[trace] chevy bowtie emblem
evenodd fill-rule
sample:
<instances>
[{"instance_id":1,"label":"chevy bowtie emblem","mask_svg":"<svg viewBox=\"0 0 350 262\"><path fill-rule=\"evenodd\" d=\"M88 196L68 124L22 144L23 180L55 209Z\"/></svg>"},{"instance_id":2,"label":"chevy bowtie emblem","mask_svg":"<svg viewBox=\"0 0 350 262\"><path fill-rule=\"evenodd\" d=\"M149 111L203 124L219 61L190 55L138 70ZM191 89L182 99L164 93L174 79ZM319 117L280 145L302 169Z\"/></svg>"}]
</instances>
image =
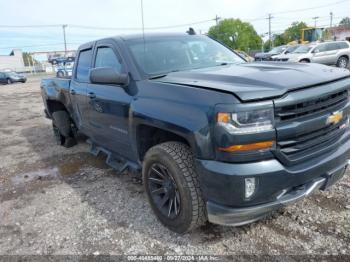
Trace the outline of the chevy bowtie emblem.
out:
<instances>
[{"instance_id":1,"label":"chevy bowtie emblem","mask_svg":"<svg viewBox=\"0 0 350 262\"><path fill-rule=\"evenodd\" d=\"M341 111L336 111L338 112L333 112L327 119L326 123L329 124L336 124L341 121L341 120L343 117L343 112Z\"/></svg>"}]
</instances>

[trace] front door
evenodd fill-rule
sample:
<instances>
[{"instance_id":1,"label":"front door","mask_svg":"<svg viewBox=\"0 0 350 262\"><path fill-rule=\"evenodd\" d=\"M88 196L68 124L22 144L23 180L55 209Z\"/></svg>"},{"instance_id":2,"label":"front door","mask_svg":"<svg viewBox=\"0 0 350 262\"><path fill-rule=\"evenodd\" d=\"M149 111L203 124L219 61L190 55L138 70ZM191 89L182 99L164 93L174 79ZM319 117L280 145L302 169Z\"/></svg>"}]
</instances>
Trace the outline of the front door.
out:
<instances>
[{"instance_id":1,"label":"front door","mask_svg":"<svg viewBox=\"0 0 350 262\"><path fill-rule=\"evenodd\" d=\"M125 88L119 85L111 84L95 84L91 83L88 87L87 94L89 111L88 116L89 128L93 130L92 139L98 144L111 151L125 156L131 160L134 160L134 155L131 150L128 125L129 109L130 103L132 99ZM126 69L124 64L121 59L113 42L109 42L108 40L103 40L98 42L95 49L95 56L94 67L112 67L116 69L121 73L125 73Z\"/></svg>"}]
</instances>

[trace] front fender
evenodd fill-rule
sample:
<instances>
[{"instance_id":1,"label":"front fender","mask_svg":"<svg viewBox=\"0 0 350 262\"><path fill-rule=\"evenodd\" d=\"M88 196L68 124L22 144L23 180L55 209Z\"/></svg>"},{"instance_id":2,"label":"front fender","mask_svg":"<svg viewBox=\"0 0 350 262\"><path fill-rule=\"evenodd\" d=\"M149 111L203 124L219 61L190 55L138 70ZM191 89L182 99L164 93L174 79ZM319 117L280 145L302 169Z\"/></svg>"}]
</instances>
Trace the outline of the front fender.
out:
<instances>
[{"instance_id":1,"label":"front fender","mask_svg":"<svg viewBox=\"0 0 350 262\"><path fill-rule=\"evenodd\" d=\"M182 137L188 142L191 147L193 152L197 158L206 159L210 159L214 158L214 154L211 135L211 131L213 124L209 122L212 118L213 110L205 107L187 104L181 104L174 101L161 99L157 100L150 98L139 98L133 102L130 109L130 120L131 141L134 141L133 149L137 152L137 143L138 139L136 131L140 125L146 125L154 127L170 132L174 133Z\"/></svg>"}]
</instances>

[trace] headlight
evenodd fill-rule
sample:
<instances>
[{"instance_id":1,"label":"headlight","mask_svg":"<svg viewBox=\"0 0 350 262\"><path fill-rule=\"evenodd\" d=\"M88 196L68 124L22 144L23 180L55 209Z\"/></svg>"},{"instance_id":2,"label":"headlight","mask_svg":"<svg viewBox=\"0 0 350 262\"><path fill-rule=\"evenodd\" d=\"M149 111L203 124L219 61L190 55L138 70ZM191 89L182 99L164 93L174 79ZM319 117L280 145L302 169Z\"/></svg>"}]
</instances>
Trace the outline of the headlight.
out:
<instances>
[{"instance_id":1,"label":"headlight","mask_svg":"<svg viewBox=\"0 0 350 262\"><path fill-rule=\"evenodd\" d=\"M226 113L218 113L218 119L217 117L218 124L222 125L231 133L235 134L256 133L272 130L274 128L273 123L274 117L273 113L273 109L261 109L259 110L248 111L233 113L232 114Z\"/></svg>"}]
</instances>

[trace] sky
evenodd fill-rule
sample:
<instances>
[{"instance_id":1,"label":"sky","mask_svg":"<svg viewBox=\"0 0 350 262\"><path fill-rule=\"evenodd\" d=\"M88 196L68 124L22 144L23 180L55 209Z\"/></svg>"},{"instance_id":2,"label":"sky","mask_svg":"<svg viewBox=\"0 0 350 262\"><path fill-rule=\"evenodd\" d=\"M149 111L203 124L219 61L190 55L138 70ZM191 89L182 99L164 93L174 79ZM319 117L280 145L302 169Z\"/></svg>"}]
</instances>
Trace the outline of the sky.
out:
<instances>
[{"instance_id":1,"label":"sky","mask_svg":"<svg viewBox=\"0 0 350 262\"><path fill-rule=\"evenodd\" d=\"M9 54L13 48L18 48L31 52L35 51L64 50L62 24L67 24L66 32L68 49L76 49L81 43L101 38L120 34L137 33L142 32L141 0L61 0L57 1L43 0L0 0L0 55ZM280 33L294 21L305 21L312 27L314 23L313 17L318 17L317 26L330 26L330 11L334 14L333 24L337 24L344 16L350 16L350 0L222 0L143 0L144 13L144 24L147 32L185 32L190 25L198 32L206 33L211 26L215 25L214 19L216 15L222 18L238 18L252 24L260 36L268 32L268 21L266 17L271 13L273 17L271 24L273 33ZM20 27L33 25L51 27Z\"/></svg>"}]
</instances>

